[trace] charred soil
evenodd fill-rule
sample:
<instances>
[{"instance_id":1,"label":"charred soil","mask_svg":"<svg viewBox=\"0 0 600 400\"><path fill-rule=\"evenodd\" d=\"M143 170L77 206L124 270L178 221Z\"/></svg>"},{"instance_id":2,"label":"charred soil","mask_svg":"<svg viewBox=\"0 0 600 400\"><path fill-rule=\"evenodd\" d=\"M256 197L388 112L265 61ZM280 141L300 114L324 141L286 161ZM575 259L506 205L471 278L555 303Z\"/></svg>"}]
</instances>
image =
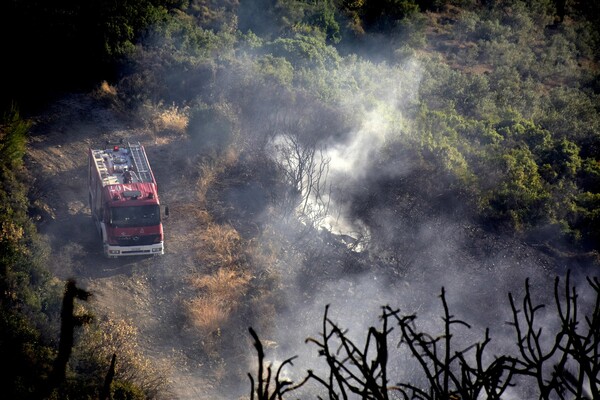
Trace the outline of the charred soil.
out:
<instances>
[{"instance_id":1,"label":"charred soil","mask_svg":"<svg viewBox=\"0 0 600 400\"><path fill-rule=\"evenodd\" d=\"M31 196L39 229L52 246L48 267L60 279L73 278L94 295L91 305L97 317L128 321L137 329L136 343L140 352L154 364L162 366L170 387L160 395L166 398L191 399L233 398L247 392L246 372L254 368L248 326L254 326L276 357L289 357L303 351L305 338L318 332L325 303L338 310L343 325L357 323L363 332L382 306L389 303L426 315L440 316L436 299L441 286L447 287L452 307L483 327L504 322L505 313L497 309L509 290L522 290L524 279L531 277L540 294L550 295L552 276L570 266L564 261L515 238L484 230L474 223L438 213L434 215L419 200L395 191L394 198L375 199L354 213L373 228L367 251L356 251L352 237L300 228L281 229L270 203L275 184L264 158L238 158L230 155L230 160L204 165L189 150L187 138L182 132L159 130L124 112L113 103L92 94L80 94L67 97L36 118L26 159L33 181ZM169 206L171 213L165 221L166 255L158 257L129 257L111 260L104 258L87 202L87 149L107 141L120 140L144 143L158 183L160 202ZM395 221L394 231L377 232L377 220ZM300 361L299 371L312 365Z\"/></svg>"}]
</instances>

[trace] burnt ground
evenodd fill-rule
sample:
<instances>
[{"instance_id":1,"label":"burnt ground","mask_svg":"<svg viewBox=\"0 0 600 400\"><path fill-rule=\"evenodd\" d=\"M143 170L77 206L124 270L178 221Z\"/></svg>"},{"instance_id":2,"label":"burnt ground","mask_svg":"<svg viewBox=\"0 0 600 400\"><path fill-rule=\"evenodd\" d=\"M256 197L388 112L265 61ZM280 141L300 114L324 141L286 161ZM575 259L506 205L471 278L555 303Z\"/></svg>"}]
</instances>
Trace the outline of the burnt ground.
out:
<instances>
[{"instance_id":1,"label":"burnt ground","mask_svg":"<svg viewBox=\"0 0 600 400\"><path fill-rule=\"evenodd\" d=\"M36 211L39 229L52 246L47 266L60 279L72 278L94 294L91 306L97 316L107 315L132 322L139 331L138 340L139 350L155 364L167 367L170 391L165 398L188 399L233 398L223 394L222 382L215 379L216 369L201 356L204 343L182 320L181 302L190 297L186 276L198 270L190 250L199 238L193 237L194 222L187 213L195 200L194 189L198 175L181 154L189 154L184 136L168 132L156 133L110 105L88 95L74 95L65 98L35 120L25 162L36 181L31 195L39 201ZM446 288L451 308L473 326L473 333L464 337L480 339L484 328L507 320L507 293L522 294L525 279L530 278L535 291L546 300L552 299L552 278L578 263L567 257L558 257L521 240L485 230L473 223L425 213L395 214L386 206L374 214L394 226L393 241L379 245L393 249L359 253L348 250L343 242L344 237L322 231L319 235L284 236L275 223L262 221L263 239L279 245L276 270L264 275L278 276L271 298L273 311L259 335L270 345L269 350L278 359L301 355L295 364L300 371L313 366L314 356L303 340L318 334L325 304L331 304L333 315L353 332L366 332L366 325L376 323L380 306L389 304L426 317L433 315L439 320L440 308L438 295L442 286ZM172 215L165 221L166 254L161 257L130 257L112 260L104 259L87 203L87 149L107 140L141 141L145 146L157 180L162 203L169 206ZM249 226L256 226L255 221L243 220L263 211L262 203L249 210L245 200L249 195L246 179L231 179L240 182L240 189L227 184L220 194L226 214L238 223L238 230L257 235ZM241 396L250 387L243 376L238 382L228 383ZM246 370L246 358L238 354L229 361L240 370ZM231 354L246 346L251 355L251 343L231 343ZM512 341L504 338L505 328L498 328L502 346ZM249 317L234 322L243 325L257 320Z\"/></svg>"}]
</instances>

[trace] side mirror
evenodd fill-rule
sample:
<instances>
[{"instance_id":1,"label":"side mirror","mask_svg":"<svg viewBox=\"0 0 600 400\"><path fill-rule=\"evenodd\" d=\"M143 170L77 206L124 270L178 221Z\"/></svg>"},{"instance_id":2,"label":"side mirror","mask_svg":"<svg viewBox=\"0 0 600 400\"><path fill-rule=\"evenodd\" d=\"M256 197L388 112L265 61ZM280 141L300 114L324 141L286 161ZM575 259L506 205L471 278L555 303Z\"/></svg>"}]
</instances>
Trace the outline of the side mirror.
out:
<instances>
[{"instance_id":1,"label":"side mirror","mask_svg":"<svg viewBox=\"0 0 600 400\"><path fill-rule=\"evenodd\" d=\"M165 217L167 217L169 216L169 207L167 206L165 206L165 211L164 209Z\"/></svg>"}]
</instances>

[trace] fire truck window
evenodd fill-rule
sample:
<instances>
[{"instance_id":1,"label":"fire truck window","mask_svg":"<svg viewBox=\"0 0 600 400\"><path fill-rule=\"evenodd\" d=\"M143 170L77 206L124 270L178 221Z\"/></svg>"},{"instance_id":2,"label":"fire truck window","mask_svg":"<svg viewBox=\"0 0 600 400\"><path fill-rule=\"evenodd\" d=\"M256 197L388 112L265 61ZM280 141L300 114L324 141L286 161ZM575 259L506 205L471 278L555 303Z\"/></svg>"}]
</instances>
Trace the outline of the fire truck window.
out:
<instances>
[{"instance_id":1,"label":"fire truck window","mask_svg":"<svg viewBox=\"0 0 600 400\"><path fill-rule=\"evenodd\" d=\"M111 220L113 225L117 227L137 227L158 225L160 222L160 210L158 205L146 205L144 206L117 207L111 208Z\"/></svg>"}]
</instances>

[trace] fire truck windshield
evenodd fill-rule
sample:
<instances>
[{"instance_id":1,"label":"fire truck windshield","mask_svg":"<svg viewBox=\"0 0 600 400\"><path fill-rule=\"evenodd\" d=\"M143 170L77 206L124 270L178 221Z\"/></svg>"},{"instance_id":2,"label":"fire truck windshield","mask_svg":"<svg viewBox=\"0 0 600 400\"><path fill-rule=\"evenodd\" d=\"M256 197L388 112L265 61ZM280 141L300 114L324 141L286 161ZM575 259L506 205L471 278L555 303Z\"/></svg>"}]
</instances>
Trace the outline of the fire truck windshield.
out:
<instances>
[{"instance_id":1,"label":"fire truck windshield","mask_svg":"<svg viewBox=\"0 0 600 400\"><path fill-rule=\"evenodd\" d=\"M111 207L111 213L110 213L112 225L116 227L131 227L152 226L160 224L160 207L157 205L145 205L143 206L115 207Z\"/></svg>"}]
</instances>

